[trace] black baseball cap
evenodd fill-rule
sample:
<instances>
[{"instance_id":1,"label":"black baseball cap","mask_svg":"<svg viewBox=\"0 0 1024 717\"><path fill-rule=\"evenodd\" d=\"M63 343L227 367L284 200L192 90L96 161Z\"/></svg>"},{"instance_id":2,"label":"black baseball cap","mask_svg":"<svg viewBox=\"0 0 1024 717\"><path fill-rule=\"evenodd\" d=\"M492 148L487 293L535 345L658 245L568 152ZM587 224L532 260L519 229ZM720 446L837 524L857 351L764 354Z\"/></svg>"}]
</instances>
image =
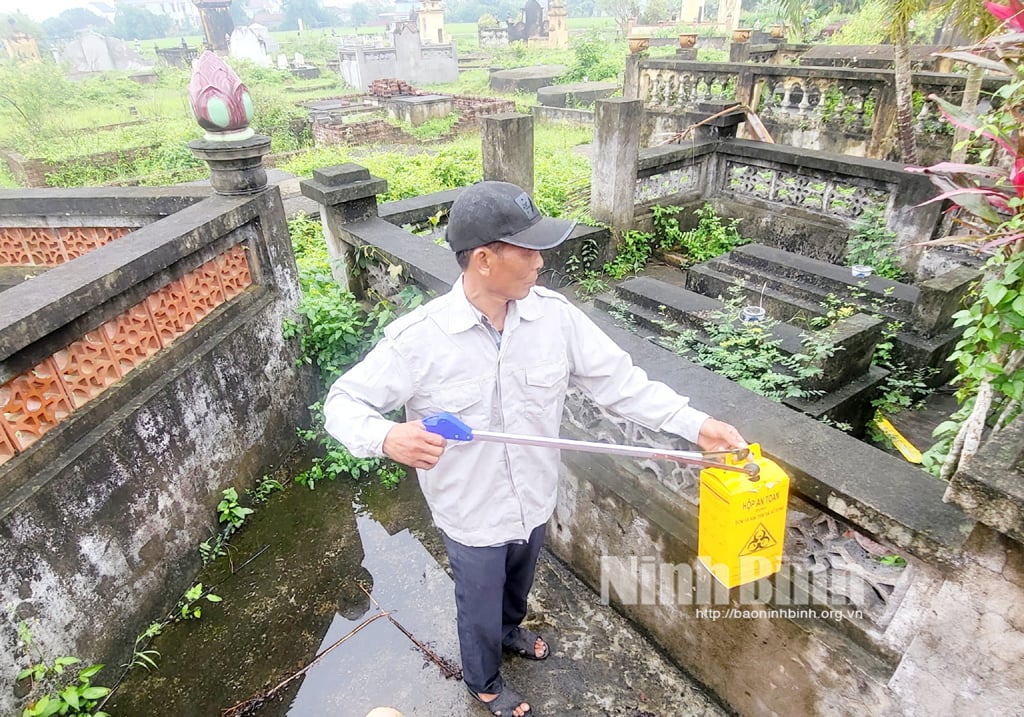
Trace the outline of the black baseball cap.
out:
<instances>
[{"instance_id":1,"label":"black baseball cap","mask_svg":"<svg viewBox=\"0 0 1024 717\"><path fill-rule=\"evenodd\" d=\"M464 189L452 204L445 238L454 252L472 249L497 241L535 250L551 249L566 240L575 226L576 222L542 216L529 194L517 185L506 182L489 180L477 183Z\"/></svg>"}]
</instances>

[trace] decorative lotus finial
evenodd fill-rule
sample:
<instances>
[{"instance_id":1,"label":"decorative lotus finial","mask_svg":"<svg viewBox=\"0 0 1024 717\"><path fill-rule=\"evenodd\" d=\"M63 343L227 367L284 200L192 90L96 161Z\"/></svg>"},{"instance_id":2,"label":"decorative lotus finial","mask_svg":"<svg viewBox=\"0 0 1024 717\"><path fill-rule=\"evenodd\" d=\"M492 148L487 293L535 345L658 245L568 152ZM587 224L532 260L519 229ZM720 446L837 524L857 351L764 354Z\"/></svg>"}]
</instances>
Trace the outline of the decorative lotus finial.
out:
<instances>
[{"instance_id":1,"label":"decorative lotus finial","mask_svg":"<svg viewBox=\"0 0 1024 717\"><path fill-rule=\"evenodd\" d=\"M200 126L206 130L205 139L211 141L227 141L247 139L255 134L249 125L253 115L253 103L248 90L234 71L215 53L206 50L196 61L188 89L189 98L193 113Z\"/></svg>"}]
</instances>

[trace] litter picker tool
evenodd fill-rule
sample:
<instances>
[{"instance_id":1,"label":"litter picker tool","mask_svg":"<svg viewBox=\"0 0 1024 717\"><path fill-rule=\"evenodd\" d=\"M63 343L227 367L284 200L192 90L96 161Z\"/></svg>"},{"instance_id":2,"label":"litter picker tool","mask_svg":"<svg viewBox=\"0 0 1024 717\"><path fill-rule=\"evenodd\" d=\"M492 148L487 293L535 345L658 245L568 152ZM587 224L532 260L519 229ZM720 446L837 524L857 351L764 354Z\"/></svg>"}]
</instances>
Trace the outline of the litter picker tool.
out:
<instances>
[{"instance_id":1,"label":"litter picker tool","mask_svg":"<svg viewBox=\"0 0 1024 717\"><path fill-rule=\"evenodd\" d=\"M423 419L423 424L426 429L449 440L464 441L480 441L533 446L642 458L660 459L674 462L743 473L753 478L759 475L760 467L756 462L742 462L749 456L749 450L745 448L722 451L686 451L575 440L488 431L475 431L451 413L440 413Z\"/></svg>"},{"instance_id":2,"label":"litter picker tool","mask_svg":"<svg viewBox=\"0 0 1024 717\"><path fill-rule=\"evenodd\" d=\"M778 571L782 563L787 511L789 478L779 465L762 455L760 445L755 443L743 448L724 451L683 451L474 430L450 413L440 413L423 419L423 425L429 431L455 441L483 441L554 448L641 458L660 459L702 467L700 481L698 559L719 582L730 588L766 577Z\"/></svg>"}]
</instances>

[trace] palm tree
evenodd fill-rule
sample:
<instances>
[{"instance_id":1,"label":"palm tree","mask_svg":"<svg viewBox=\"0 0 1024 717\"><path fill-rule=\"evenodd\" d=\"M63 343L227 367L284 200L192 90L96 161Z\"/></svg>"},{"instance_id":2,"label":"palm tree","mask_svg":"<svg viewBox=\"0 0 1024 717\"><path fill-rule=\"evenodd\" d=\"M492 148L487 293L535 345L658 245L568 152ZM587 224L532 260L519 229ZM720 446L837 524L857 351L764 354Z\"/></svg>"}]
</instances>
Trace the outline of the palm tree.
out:
<instances>
[{"instance_id":1,"label":"palm tree","mask_svg":"<svg viewBox=\"0 0 1024 717\"><path fill-rule=\"evenodd\" d=\"M917 151L914 128L912 72L909 49L910 41L910 22L915 15L926 9L929 0L895 0L891 9L892 15L886 31L894 44L894 74L897 135L902 162L913 165L917 164Z\"/></svg>"}]
</instances>

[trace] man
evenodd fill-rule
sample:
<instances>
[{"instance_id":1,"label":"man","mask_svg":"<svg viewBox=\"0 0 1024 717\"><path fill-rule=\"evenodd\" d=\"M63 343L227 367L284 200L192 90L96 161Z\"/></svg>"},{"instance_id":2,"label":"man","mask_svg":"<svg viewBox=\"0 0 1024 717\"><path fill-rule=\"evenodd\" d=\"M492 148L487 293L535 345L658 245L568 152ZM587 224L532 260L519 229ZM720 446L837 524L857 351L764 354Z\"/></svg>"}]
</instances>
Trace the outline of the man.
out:
<instances>
[{"instance_id":1,"label":"man","mask_svg":"<svg viewBox=\"0 0 1024 717\"><path fill-rule=\"evenodd\" d=\"M447 239L463 272L451 291L392 323L368 357L335 382L325 403L326 429L359 457L384 455L417 469L420 485L445 544L454 578L461 657L466 688L495 715L521 717L532 713L529 704L503 682L499 671L502 647L528 659L544 660L550 648L540 636L521 627L547 522L555 507L559 459L556 449L486 442L446 443L443 438L426 430L419 419L441 412L452 412L473 429L548 436L558 436L565 395L570 385L585 392L598 403L649 428L677 433L707 450L724 450L746 445L736 429L688 406L688 400L633 366L631 358L562 295L535 285L543 261L540 252L564 242L574 223L541 216L527 193L511 183L485 181L464 189L450 209ZM407 422L394 423L381 415L404 404Z\"/></svg>"}]
</instances>

